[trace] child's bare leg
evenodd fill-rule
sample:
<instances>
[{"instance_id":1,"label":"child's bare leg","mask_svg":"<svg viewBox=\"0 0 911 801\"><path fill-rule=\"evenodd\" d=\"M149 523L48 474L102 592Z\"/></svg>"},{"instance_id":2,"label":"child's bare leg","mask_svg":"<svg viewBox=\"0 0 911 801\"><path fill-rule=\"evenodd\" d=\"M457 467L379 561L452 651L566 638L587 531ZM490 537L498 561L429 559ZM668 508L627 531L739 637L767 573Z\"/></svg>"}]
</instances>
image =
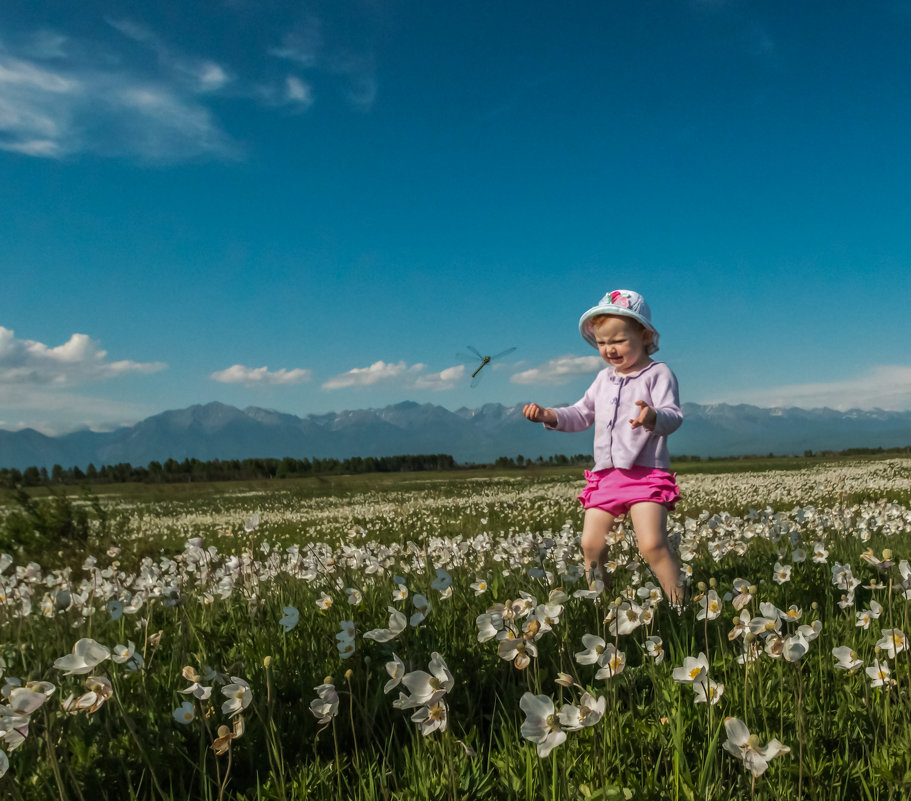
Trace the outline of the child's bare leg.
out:
<instances>
[{"instance_id":1,"label":"child's bare leg","mask_svg":"<svg viewBox=\"0 0 911 801\"><path fill-rule=\"evenodd\" d=\"M581 543L586 574L587 578L590 582L597 578L605 580L603 566L607 560L608 547L607 537L616 520L614 516L603 510L596 508L587 508L585 512Z\"/></svg>"},{"instance_id":2,"label":"child's bare leg","mask_svg":"<svg viewBox=\"0 0 911 801\"><path fill-rule=\"evenodd\" d=\"M666 508L660 504L652 502L642 502L633 505L629 512L636 536L639 550L658 580L669 603L678 604L683 601L683 582L679 562L675 553L670 549L666 530L667 514Z\"/></svg>"}]
</instances>

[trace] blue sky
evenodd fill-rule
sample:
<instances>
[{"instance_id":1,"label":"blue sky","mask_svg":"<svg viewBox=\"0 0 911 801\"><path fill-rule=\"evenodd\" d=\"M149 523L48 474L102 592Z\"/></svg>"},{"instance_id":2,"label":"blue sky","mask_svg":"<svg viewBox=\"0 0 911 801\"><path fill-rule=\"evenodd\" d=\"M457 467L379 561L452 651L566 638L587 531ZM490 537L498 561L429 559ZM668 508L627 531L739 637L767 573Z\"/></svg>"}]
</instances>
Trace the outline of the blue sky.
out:
<instances>
[{"instance_id":1,"label":"blue sky","mask_svg":"<svg viewBox=\"0 0 911 801\"><path fill-rule=\"evenodd\" d=\"M300 414L381 406L407 399L455 408L493 403L576 401L599 368L596 353L578 336L577 318L609 289L632 288L645 294L661 337L660 357L676 370L685 402L911 409L911 150L911 6L898 0L869 3L697 0L561 3L510 0L458 2L255 2L251 0L69 3L4 0L0 15L0 426L57 433L87 426L102 430L169 409L215 400ZM456 358L469 344L488 354L516 347L471 388L471 365Z\"/></svg>"}]
</instances>

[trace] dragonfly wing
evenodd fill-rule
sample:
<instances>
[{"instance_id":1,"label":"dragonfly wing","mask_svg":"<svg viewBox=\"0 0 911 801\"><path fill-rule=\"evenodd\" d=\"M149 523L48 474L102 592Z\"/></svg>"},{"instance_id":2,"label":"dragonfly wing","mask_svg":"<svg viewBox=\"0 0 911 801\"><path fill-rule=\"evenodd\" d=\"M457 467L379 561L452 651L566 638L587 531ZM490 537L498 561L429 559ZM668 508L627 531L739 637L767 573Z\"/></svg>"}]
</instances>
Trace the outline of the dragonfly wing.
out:
<instances>
[{"instance_id":1,"label":"dragonfly wing","mask_svg":"<svg viewBox=\"0 0 911 801\"><path fill-rule=\"evenodd\" d=\"M512 347L503 351L490 358L492 359L498 359L511 353L515 351L517 347Z\"/></svg>"},{"instance_id":2,"label":"dragonfly wing","mask_svg":"<svg viewBox=\"0 0 911 801\"><path fill-rule=\"evenodd\" d=\"M476 349L469 345L465 347L467 347L469 351L470 351L478 357L476 358L483 360L484 356Z\"/></svg>"}]
</instances>

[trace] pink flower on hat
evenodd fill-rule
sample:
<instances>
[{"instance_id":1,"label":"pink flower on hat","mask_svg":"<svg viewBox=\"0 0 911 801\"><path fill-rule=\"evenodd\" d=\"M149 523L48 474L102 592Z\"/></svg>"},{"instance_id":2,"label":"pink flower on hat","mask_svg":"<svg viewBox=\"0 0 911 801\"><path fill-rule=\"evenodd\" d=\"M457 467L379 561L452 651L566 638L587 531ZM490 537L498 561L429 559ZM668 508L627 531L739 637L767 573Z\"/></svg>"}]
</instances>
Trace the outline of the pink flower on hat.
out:
<instances>
[{"instance_id":1,"label":"pink flower on hat","mask_svg":"<svg viewBox=\"0 0 911 801\"><path fill-rule=\"evenodd\" d=\"M630 304L629 299L619 291L614 291L610 294L611 304L623 308L629 308Z\"/></svg>"}]
</instances>

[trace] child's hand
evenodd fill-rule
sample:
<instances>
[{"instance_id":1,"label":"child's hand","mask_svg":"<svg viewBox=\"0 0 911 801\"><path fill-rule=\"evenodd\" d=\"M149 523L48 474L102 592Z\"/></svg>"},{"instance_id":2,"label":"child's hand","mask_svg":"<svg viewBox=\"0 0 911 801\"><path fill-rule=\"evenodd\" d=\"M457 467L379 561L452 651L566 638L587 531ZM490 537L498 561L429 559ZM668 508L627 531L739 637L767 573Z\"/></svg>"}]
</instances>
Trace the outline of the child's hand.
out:
<instances>
[{"instance_id":1,"label":"child's hand","mask_svg":"<svg viewBox=\"0 0 911 801\"><path fill-rule=\"evenodd\" d=\"M644 400L636 401L636 405L640 407L640 412L637 418L630 420L631 426L634 430L643 426L650 430L654 428L657 418L657 414L654 408L650 407Z\"/></svg>"},{"instance_id":2,"label":"child's hand","mask_svg":"<svg viewBox=\"0 0 911 801\"><path fill-rule=\"evenodd\" d=\"M524 406L523 411L524 415L529 421L537 423L545 423L551 425L557 425L557 418L555 413L552 409L540 407L538 404L530 403Z\"/></svg>"}]
</instances>

